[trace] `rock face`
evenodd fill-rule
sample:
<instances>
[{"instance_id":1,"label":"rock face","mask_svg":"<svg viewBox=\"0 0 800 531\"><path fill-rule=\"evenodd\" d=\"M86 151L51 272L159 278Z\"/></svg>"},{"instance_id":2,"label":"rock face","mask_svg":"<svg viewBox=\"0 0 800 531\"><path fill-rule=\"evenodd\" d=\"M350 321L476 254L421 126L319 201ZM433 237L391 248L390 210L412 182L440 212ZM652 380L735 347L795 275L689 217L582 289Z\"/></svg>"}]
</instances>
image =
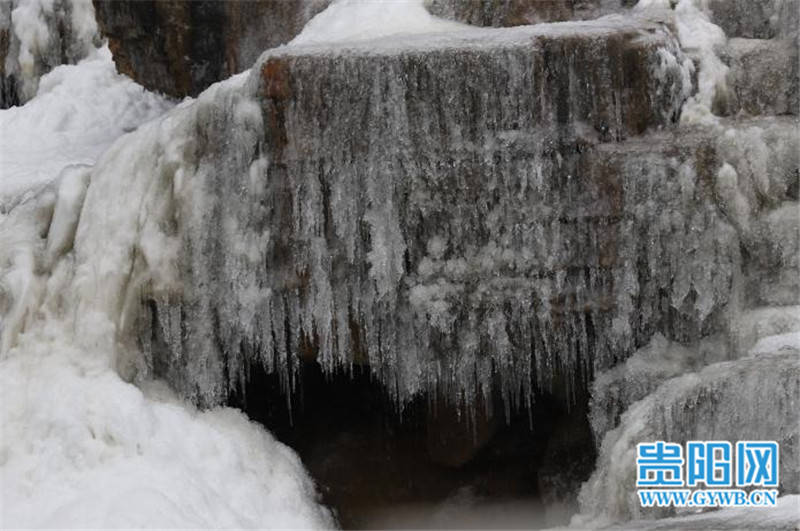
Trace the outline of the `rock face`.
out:
<instances>
[{"instance_id":1,"label":"rock face","mask_svg":"<svg viewBox=\"0 0 800 531\"><path fill-rule=\"evenodd\" d=\"M86 56L100 42L90 0L54 0L50 1L32 0L13 0L0 3L0 109L22 104L35 95L40 77L55 67L62 64L75 63Z\"/></svg>"},{"instance_id":2,"label":"rock face","mask_svg":"<svg viewBox=\"0 0 800 531\"><path fill-rule=\"evenodd\" d=\"M652 518L674 513L674 509L643 510L633 495L636 444L643 441L736 440L755 438L780 442L781 494L796 493L800 471L800 449L797 444L796 411L800 395L800 367L798 363L800 304L800 208L797 189L800 182L800 128L798 122L798 6L796 1L710 1L709 18L726 30L728 38L716 51L728 68L723 78L728 92L727 103L714 111L730 118L713 117L702 127L681 127L679 137L665 144L677 147L698 134L714 153L711 189L717 208L736 235L740 256L730 283L731 304L720 329L703 331L703 340L674 342L658 335L624 363L597 375L593 385L590 417L600 451L595 472L580 494L582 511L592 519ZM621 146L627 155L632 155L630 148Z\"/></svg>"},{"instance_id":3,"label":"rock face","mask_svg":"<svg viewBox=\"0 0 800 531\"><path fill-rule=\"evenodd\" d=\"M356 46L281 48L267 54L255 72L265 134L261 157L250 165L247 190L227 172L208 173L209 214L183 238L180 256L183 297L163 296L146 300L140 339L163 372L187 394L210 404L224 398L225 388L202 385L196 378L235 382L253 361L265 360L273 370L285 371L309 350L325 370L366 362L401 403L420 391L441 390L445 396L471 404L479 391L486 397L497 373L507 402L530 401L535 385L547 388L557 378L573 386L595 368L609 365L659 328L683 337L711 324L730 298L727 288L737 255L735 232L721 218L701 186L684 190L681 180L709 182L713 156L703 145L687 147L689 163L647 169L622 155L611 161L597 143L618 141L673 124L691 87L685 59L664 26L639 20L622 19L497 31L476 29L423 41L371 43ZM237 263L235 241L217 235L226 226L237 227L238 239L262 242L253 263ZM648 201L675 206L664 214L645 207ZM180 353L204 352L202 360ZM647 229L653 233L645 240L636 236Z\"/></svg>"},{"instance_id":4,"label":"rock face","mask_svg":"<svg viewBox=\"0 0 800 531\"><path fill-rule=\"evenodd\" d=\"M107 37L119 71L129 76L150 90L156 90L172 96L195 96L211 84L249 68L263 51L289 41L300 31L308 20L327 5L328 0L261 0L257 1L243 0L224 1L214 0L187 1L183 0L94 0L98 23L103 35Z\"/></svg>"}]
</instances>

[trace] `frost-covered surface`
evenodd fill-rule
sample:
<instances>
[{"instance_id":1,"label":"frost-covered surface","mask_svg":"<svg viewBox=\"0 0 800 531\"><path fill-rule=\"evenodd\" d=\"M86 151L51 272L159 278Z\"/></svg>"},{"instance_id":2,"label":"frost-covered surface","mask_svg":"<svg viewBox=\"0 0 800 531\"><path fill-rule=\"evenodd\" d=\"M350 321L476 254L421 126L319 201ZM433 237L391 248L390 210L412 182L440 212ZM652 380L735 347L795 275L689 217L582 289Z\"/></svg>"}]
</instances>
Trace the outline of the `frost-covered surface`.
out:
<instances>
[{"instance_id":1,"label":"frost-covered surface","mask_svg":"<svg viewBox=\"0 0 800 531\"><path fill-rule=\"evenodd\" d=\"M595 442L599 446L607 432L618 424L620 415L630 406L654 391L660 384L669 379L689 372L693 372L713 361L721 361L727 358L728 353L718 337L704 341L702 345L689 348L679 343L668 340L657 332L646 347L640 349L624 362L607 371L603 371L596 376L592 384L592 400L590 406L590 416Z\"/></svg>"},{"instance_id":2,"label":"frost-covered surface","mask_svg":"<svg viewBox=\"0 0 800 531\"><path fill-rule=\"evenodd\" d=\"M194 171L200 185L186 189L197 198L175 197L184 205L204 205L199 219L180 218L178 260L182 292L147 290L138 338L152 353L151 369L166 374L184 394L215 404L243 379L249 363L260 363L290 379L302 343L312 344L325 370L366 361L401 403L420 391L441 388L453 401L462 397L470 405L475 392L487 393L495 372L500 374L507 401L530 400L534 369L543 387L561 370L573 378L590 364L615 356L612 346L631 343L633 302L614 309L612 286L633 282L631 269L605 267L638 250L620 216L634 215L614 192L616 181L608 187L592 177L572 178L598 136L614 140L672 123L684 96L685 71L674 41L662 26L640 20L612 18L596 22L513 29L506 33L486 29L330 46L288 46L267 53L254 70L262 105L253 111L266 119L263 144L221 111L201 137L204 143L229 155L205 158L215 171ZM544 60L550 54L566 54L589 69ZM649 186L631 173L632 197L646 194ZM700 205L697 219L715 216L712 210ZM568 241L581 242L586 252L577 254ZM224 142L233 130L239 138L234 146ZM629 55L643 58L633 66L624 62ZM620 241L607 256L608 240ZM614 330L600 337L591 330ZM596 346L596 359L587 355Z\"/></svg>"},{"instance_id":3,"label":"frost-covered surface","mask_svg":"<svg viewBox=\"0 0 800 531\"><path fill-rule=\"evenodd\" d=\"M200 102L185 102L180 108L109 145L117 136L166 110L170 104L115 74L106 50L78 65L58 68L43 79L38 96L22 107L0 111L3 145L3 211L0 220L0 414L3 434L0 446L0 514L3 527L308 528L331 527L331 514L318 504L314 486L296 455L237 411L221 408L200 412L160 384L140 378L138 387L120 378L129 360L141 360L133 342L124 341L126 297L135 296L143 259L152 279L168 268L170 245L166 238L154 239L151 223L166 222L151 194L163 193L162 201L171 195L158 185L169 177L169 191L181 192L180 181L172 182L181 161L190 166L197 162L181 150L193 140L194 127L214 107ZM242 78L229 84L237 95ZM159 276L153 283L157 287L170 280Z\"/></svg>"},{"instance_id":4,"label":"frost-covered surface","mask_svg":"<svg viewBox=\"0 0 800 531\"><path fill-rule=\"evenodd\" d=\"M583 518L618 520L654 517L668 510L642 509L635 492L635 462L636 444L643 441L665 440L683 443L689 440L774 440L780 443L780 488L783 493L795 493L800 479L800 449L797 438L797 412L800 405L800 345L797 332L762 338L747 356L738 360L711 364L700 372L687 374L664 382L657 390L631 406L622 416L619 427L608 433L603 441L596 470L583 487L580 496Z\"/></svg>"},{"instance_id":5,"label":"frost-covered surface","mask_svg":"<svg viewBox=\"0 0 800 531\"><path fill-rule=\"evenodd\" d=\"M434 17L426 9L422 0L334 0L329 7L310 20L299 35L290 42L291 45L316 44L326 44L366 40L389 36L426 34L455 31L465 29L464 25Z\"/></svg>"},{"instance_id":6,"label":"frost-covered surface","mask_svg":"<svg viewBox=\"0 0 800 531\"><path fill-rule=\"evenodd\" d=\"M4 62L0 71L0 109L26 102L36 94L39 78L53 68L64 63L75 63L88 55L99 41L92 0L6 0L0 4L0 34L4 35L4 47L0 60Z\"/></svg>"},{"instance_id":7,"label":"frost-covered surface","mask_svg":"<svg viewBox=\"0 0 800 531\"><path fill-rule=\"evenodd\" d=\"M740 508L729 508L685 516L674 517L657 520L638 520L621 525L614 525L603 529L611 530L660 531L682 531L712 529L716 531L739 531L745 529L767 529L775 531L796 531L800 522L800 496L796 495L778 497L777 507L752 509Z\"/></svg>"},{"instance_id":8,"label":"frost-covered surface","mask_svg":"<svg viewBox=\"0 0 800 531\"><path fill-rule=\"evenodd\" d=\"M786 344L791 345L791 338L800 331L800 306L766 307L741 312L730 322L728 333L719 333L689 345L668 340L658 333L653 336L649 344L636 352L623 363L596 375L592 385L590 416L596 444L600 445L605 434L618 425L620 415L633 404L653 392L664 382L674 377L698 371L712 363L739 358L747 353L757 354L779 349Z\"/></svg>"},{"instance_id":9,"label":"frost-covered surface","mask_svg":"<svg viewBox=\"0 0 800 531\"><path fill-rule=\"evenodd\" d=\"M645 12L671 9L682 48L692 57L697 67L698 91L683 108L682 120L683 124L702 123L708 125L716 122L718 115L733 115L742 112L751 115L764 115L797 114L800 109L800 84L798 70L798 24L800 20L800 4L795 0L767 0L763 1L733 0L639 0L634 11ZM725 29L732 33L726 36Z\"/></svg>"},{"instance_id":10,"label":"frost-covered surface","mask_svg":"<svg viewBox=\"0 0 800 531\"><path fill-rule=\"evenodd\" d=\"M766 40L736 38L728 40L728 45L722 56L730 66L726 79L729 91L723 110L729 114L769 115L796 114L800 111L800 72L798 52L800 42L795 34L795 38Z\"/></svg>"},{"instance_id":11,"label":"frost-covered surface","mask_svg":"<svg viewBox=\"0 0 800 531\"><path fill-rule=\"evenodd\" d=\"M77 65L60 65L41 78L36 98L25 105L4 110L0 115L0 163L3 167L0 182L0 213L8 210L14 197L18 197L26 190L38 188L57 179L61 171L68 166L92 166L97 159L118 137L170 109L173 104L162 97L146 91L123 75L117 74L108 48L104 47L93 51Z\"/></svg>"},{"instance_id":12,"label":"frost-covered surface","mask_svg":"<svg viewBox=\"0 0 800 531\"><path fill-rule=\"evenodd\" d=\"M658 9L673 9L675 14L675 23L682 48L693 54L698 66L698 91L684 107L682 117L683 123L710 123L714 121L712 113L715 102L718 98L724 97L724 93L727 89L725 78L729 69L718 56L716 49L727 43L724 31L712 22L703 7L705 3L701 0L640 0L635 9L643 11Z\"/></svg>"},{"instance_id":13,"label":"frost-covered surface","mask_svg":"<svg viewBox=\"0 0 800 531\"><path fill-rule=\"evenodd\" d=\"M759 1L745 0L707 0L707 6L716 24L724 30L729 38L768 39L796 36L796 32L800 26L800 2L796 0L763 0Z\"/></svg>"},{"instance_id":14,"label":"frost-covered surface","mask_svg":"<svg viewBox=\"0 0 800 531\"><path fill-rule=\"evenodd\" d=\"M796 308L775 308L798 304L797 123L793 118L731 123L712 115L729 77L715 50L726 40L697 3L681 0L674 10L681 45L697 57L699 90L693 85L693 66L666 25L639 16L501 30L456 28L420 12L418 1L403 9L342 0L323 13L293 45L268 52L253 69L140 126L169 105L110 73L107 53L51 73L29 105L0 114L4 129L32 122L40 134L3 135L3 208L0 220L0 345L4 432L2 452L3 515L14 525L136 526L323 526L331 523L294 455L233 411L216 409L200 413L150 382L162 376L182 398L210 407L223 401L257 362L291 386L300 351L313 352L325 370L366 363L400 403L421 391L438 391L471 407L499 381L507 405L532 401L535 387L575 386L595 370L598 376L594 429L605 433L598 469L583 491L585 515L613 520L642 516L631 489L634 444L643 440L772 438L782 442L784 491L795 488L798 476L796 417L799 384ZM38 143L59 154L45 159L30 146ZM92 102L114 102L98 113ZM371 24L351 24L362 14Z\"/></svg>"}]
</instances>

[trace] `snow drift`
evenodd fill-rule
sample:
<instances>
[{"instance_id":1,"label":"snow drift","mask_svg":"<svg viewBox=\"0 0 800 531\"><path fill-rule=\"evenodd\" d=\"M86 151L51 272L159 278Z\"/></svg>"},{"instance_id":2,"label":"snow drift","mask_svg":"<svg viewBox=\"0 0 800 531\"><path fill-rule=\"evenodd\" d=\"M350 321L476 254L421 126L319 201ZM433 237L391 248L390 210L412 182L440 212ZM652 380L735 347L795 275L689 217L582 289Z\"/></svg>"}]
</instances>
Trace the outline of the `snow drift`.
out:
<instances>
[{"instance_id":1,"label":"snow drift","mask_svg":"<svg viewBox=\"0 0 800 531\"><path fill-rule=\"evenodd\" d=\"M236 410L225 409L199 411L156 382L139 380L139 388L119 377L126 360L139 358L135 344L122 342L125 325L125 297L136 293L138 267L146 261L156 284L170 281L158 276L173 247L149 225L164 222L147 192L160 194L159 177L173 177L182 164L192 167L197 162L183 150L200 120L237 97L245 110L249 102L241 92L241 78L216 89L231 96L212 104L214 92L200 102L187 102L161 119L141 125L173 106L115 73L107 48L75 66L61 66L42 78L37 96L26 105L0 112L3 177L0 190L0 413L4 433L0 445L1 512L3 527L229 527L314 528L334 525L329 512L317 504L315 488L296 455Z\"/></svg>"}]
</instances>

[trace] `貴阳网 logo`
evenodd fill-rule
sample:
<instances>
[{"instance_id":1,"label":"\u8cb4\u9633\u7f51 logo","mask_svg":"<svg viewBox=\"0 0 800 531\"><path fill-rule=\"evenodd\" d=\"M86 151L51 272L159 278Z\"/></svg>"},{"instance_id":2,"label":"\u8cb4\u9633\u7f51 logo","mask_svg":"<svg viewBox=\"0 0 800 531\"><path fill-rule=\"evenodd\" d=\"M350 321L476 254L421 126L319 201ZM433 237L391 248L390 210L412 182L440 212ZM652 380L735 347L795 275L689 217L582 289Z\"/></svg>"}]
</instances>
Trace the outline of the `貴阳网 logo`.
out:
<instances>
[{"instance_id":1,"label":"\u8cb4\u9633\u7f51 logo","mask_svg":"<svg viewBox=\"0 0 800 531\"><path fill-rule=\"evenodd\" d=\"M642 507L774 507L777 503L779 479L779 444L773 441L739 441L734 444L727 441L690 441L684 444L657 441L637 444L637 493Z\"/></svg>"}]
</instances>

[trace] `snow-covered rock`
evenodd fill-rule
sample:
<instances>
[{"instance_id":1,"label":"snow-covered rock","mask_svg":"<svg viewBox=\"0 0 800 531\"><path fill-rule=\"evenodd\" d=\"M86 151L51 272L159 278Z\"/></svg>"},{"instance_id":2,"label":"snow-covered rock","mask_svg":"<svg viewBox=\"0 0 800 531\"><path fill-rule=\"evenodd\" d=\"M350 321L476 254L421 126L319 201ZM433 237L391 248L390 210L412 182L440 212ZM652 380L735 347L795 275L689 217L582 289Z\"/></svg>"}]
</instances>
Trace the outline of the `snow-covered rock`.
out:
<instances>
[{"instance_id":1,"label":"snow-covered rock","mask_svg":"<svg viewBox=\"0 0 800 531\"><path fill-rule=\"evenodd\" d=\"M692 440L774 440L780 444L780 490L785 493L795 493L800 480L800 448L797 436L797 412L800 405L800 345L798 332L762 338L745 358L712 364L697 373L689 373L666 381L653 392L631 406L622 416L619 426L607 434L602 444L596 470L583 487L580 496L583 519L589 518L612 521L641 518L652 518L669 513L670 509L644 509L640 506L635 487L636 446L639 442L663 440L681 443Z\"/></svg>"}]
</instances>

